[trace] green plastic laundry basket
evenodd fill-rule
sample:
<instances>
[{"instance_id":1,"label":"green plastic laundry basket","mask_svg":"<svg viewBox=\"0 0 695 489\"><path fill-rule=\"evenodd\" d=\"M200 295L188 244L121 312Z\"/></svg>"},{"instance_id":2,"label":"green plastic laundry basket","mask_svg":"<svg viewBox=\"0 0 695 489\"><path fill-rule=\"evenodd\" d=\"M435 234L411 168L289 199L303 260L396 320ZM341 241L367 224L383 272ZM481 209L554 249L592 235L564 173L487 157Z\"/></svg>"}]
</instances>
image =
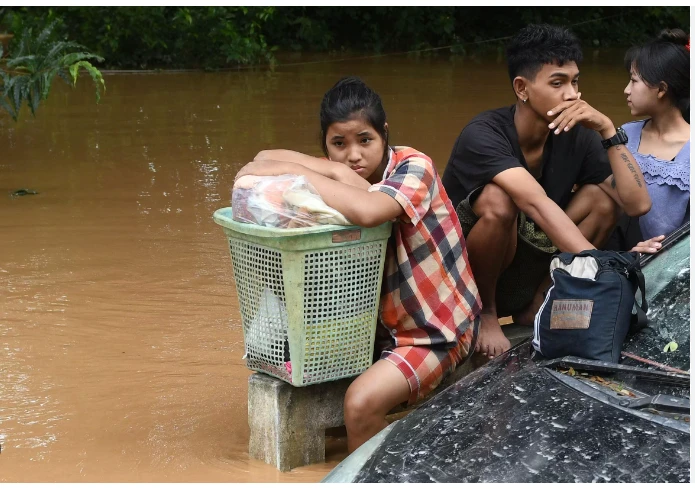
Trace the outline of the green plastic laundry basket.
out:
<instances>
[{"instance_id":1,"label":"green plastic laundry basket","mask_svg":"<svg viewBox=\"0 0 695 489\"><path fill-rule=\"evenodd\" d=\"M391 222L372 228L328 225L291 229L278 229L237 222L232 219L232 207L216 210L213 220L222 227L228 239L234 275L241 312L247 365L249 369L263 372L286 381L297 387L358 375L371 365L386 247L391 231Z\"/></svg>"}]
</instances>

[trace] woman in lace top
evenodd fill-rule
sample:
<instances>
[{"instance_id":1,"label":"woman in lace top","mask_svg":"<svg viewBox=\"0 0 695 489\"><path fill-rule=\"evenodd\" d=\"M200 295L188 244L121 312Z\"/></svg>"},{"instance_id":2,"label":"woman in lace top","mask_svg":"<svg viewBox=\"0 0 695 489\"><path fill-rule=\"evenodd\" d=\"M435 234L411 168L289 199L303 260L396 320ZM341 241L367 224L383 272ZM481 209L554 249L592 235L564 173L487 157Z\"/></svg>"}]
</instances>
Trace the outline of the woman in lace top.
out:
<instances>
[{"instance_id":1,"label":"woman in lace top","mask_svg":"<svg viewBox=\"0 0 695 489\"><path fill-rule=\"evenodd\" d=\"M680 29L662 31L657 39L646 44L631 48L625 55L625 65L630 74L630 80L624 91L632 116L645 118L622 126L628 137L627 146L642 170L652 202L650 212L638 218L638 223L633 221L623 228L623 249L630 248L638 241L642 241L635 248L636 252L657 252L665 236L689 220L690 129L689 122L690 60L688 36ZM632 226L632 232L624 232Z\"/></svg>"}]
</instances>

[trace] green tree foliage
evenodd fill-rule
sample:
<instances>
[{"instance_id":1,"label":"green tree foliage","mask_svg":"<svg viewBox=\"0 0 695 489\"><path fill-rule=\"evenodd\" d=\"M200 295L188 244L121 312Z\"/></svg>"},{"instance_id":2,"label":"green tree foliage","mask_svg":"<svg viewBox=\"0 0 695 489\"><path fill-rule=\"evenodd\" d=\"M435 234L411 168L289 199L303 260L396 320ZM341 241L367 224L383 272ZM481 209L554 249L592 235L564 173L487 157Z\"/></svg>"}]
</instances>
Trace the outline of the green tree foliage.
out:
<instances>
[{"instance_id":1,"label":"green tree foliage","mask_svg":"<svg viewBox=\"0 0 695 489\"><path fill-rule=\"evenodd\" d=\"M96 53L108 60L108 67L126 69L171 68L200 68L213 69L274 62L274 49L285 51L350 51L368 54L445 47L453 52L465 52L477 46L500 49L507 38L529 23L544 22L571 27L587 46L624 46L642 41L657 34L660 29L677 27L689 29L689 7L401 7L389 6L367 7L155 7L10 7L14 33L23 25L33 26L53 18L62 37L76 39L92 47Z\"/></svg>"},{"instance_id":2,"label":"green tree foliage","mask_svg":"<svg viewBox=\"0 0 695 489\"><path fill-rule=\"evenodd\" d=\"M433 7L384 7L365 8L345 7L282 7L282 15L276 15L269 19L266 36L269 42L286 49L323 51L348 49L372 52L411 50L452 45L456 51L470 44L498 40L490 44L497 46L502 41L530 23L547 23L568 26L588 45L627 45L642 41L657 34L661 28L681 27L688 31L689 7Z\"/></svg>"},{"instance_id":3,"label":"green tree foliage","mask_svg":"<svg viewBox=\"0 0 695 489\"><path fill-rule=\"evenodd\" d=\"M19 34L10 57L2 59L3 49L0 44L0 105L16 121L19 116L21 106L26 102L34 115L41 101L48 97L53 80L58 76L71 86L75 87L80 69L87 70L96 87L96 98L98 103L100 96L100 90L105 90L105 84L101 72L87 60L103 62L103 58L88 52L84 46L73 42L56 40L52 35L55 27L55 21L35 35L33 27L27 27Z\"/></svg>"},{"instance_id":4,"label":"green tree foliage","mask_svg":"<svg viewBox=\"0 0 695 489\"><path fill-rule=\"evenodd\" d=\"M101 56L107 59L109 68L129 69L170 68L201 68L210 69L243 64L272 63L274 49L266 43L262 30L266 22L276 12L274 7L156 7L80 7L22 8L12 11L17 24L28 23L32 25L37 17L46 16L60 19L59 30L61 34L89 45Z\"/></svg>"}]
</instances>

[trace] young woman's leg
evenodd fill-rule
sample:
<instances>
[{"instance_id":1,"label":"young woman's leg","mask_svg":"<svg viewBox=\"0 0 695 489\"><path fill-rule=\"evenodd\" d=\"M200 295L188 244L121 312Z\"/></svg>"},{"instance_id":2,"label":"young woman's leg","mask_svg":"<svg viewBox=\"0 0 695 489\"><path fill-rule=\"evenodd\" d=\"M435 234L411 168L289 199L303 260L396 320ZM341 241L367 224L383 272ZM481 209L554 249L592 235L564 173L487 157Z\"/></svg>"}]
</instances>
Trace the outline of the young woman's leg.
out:
<instances>
[{"instance_id":1,"label":"young woman's leg","mask_svg":"<svg viewBox=\"0 0 695 489\"><path fill-rule=\"evenodd\" d=\"M433 348L422 346L412 346L396 347L383 352L380 359L352 383L346 394L344 404L344 413L348 437L348 448L351 452L388 425L384 417L395 407L406 402L411 405L428 395L470 354L475 328L479 328L480 318L474 318L471 326L460 338L456 345L448 349Z\"/></svg>"},{"instance_id":2,"label":"young woman's leg","mask_svg":"<svg viewBox=\"0 0 695 489\"><path fill-rule=\"evenodd\" d=\"M410 386L403 373L393 364L386 360L379 360L356 379L347 390L344 401L344 413L348 439L348 451L352 452L374 435L387 426L385 417L393 408L409 399L411 392Z\"/></svg>"}]
</instances>

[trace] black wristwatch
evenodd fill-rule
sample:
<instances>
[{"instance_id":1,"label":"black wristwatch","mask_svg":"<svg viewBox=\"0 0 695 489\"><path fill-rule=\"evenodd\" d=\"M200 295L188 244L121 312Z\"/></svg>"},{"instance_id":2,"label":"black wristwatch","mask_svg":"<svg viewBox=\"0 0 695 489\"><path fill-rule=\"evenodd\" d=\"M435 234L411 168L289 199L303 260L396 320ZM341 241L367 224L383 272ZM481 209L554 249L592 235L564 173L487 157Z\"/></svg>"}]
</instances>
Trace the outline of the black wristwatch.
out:
<instances>
[{"instance_id":1,"label":"black wristwatch","mask_svg":"<svg viewBox=\"0 0 695 489\"><path fill-rule=\"evenodd\" d=\"M620 144L624 144L628 142L628 136L622 128L618 128L615 135L610 138L602 140L601 142L604 148L607 149L613 146Z\"/></svg>"}]
</instances>

